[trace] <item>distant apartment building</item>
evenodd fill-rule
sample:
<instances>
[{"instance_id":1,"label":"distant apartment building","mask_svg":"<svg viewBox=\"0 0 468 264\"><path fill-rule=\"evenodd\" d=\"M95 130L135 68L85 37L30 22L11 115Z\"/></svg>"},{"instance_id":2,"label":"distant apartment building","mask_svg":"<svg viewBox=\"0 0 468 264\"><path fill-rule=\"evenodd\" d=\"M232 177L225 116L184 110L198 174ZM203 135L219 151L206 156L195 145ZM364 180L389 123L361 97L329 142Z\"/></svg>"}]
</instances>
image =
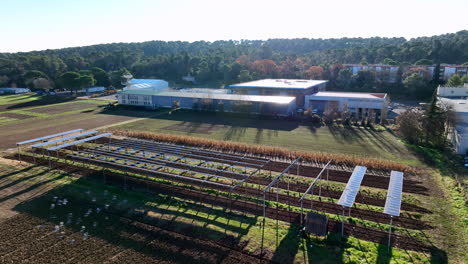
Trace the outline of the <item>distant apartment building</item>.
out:
<instances>
[{"instance_id":1,"label":"distant apartment building","mask_svg":"<svg viewBox=\"0 0 468 264\"><path fill-rule=\"evenodd\" d=\"M353 75L358 73L359 71L364 70L369 70L374 71L377 73L382 73L375 77L380 78L386 78L382 81L386 81L392 83L399 81L398 80L398 71L400 66L396 65L373 64L370 65L356 64L344 64L343 66L351 71Z\"/></svg>"},{"instance_id":2,"label":"distant apartment building","mask_svg":"<svg viewBox=\"0 0 468 264\"><path fill-rule=\"evenodd\" d=\"M436 66L434 65L416 65L400 66L396 65L374 64L365 65L361 64L344 64L343 66L348 69L353 73L351 74L356 74L362 70L369 70L373 71L377 73L376 78L384 78L383 81L387 81L393 83L398 81L398 72L400 68L402 73L409 71L413 71L417 72L418 70L428 72L426 73L430 76L426 76L430 79L434 77ZM453 75L456 74L463 76L468 74L468 66L460 65L441 64L440 67L440 74L439 72L440 79L447 80Z\"/></svg>"},{"instance_id":3,"label":"distant apartment building","mask_svg":"<svg viewBox=\"0 0 468 264\"><path fill-rule=\"evenodd\" d=\"M457 74L461 77L465 75L468 75L468 66L460 65L456 65L442 64L440 68L440 77L444 79L445 80L449 79L452 75Z\"/></svg>"}]
</instances>

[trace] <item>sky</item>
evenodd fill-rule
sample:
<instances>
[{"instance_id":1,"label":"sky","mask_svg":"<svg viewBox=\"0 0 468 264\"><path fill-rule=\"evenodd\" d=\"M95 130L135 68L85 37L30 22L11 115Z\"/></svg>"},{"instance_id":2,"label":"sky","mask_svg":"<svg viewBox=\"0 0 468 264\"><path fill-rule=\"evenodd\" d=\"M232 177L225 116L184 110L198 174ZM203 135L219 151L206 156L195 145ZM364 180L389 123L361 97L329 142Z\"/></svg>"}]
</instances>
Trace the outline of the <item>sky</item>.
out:
<instances>
[{"instance_id":1,"label":"sky","mask_svg":"<svg viewBox=\"0 0 468 264\"><path fill-rule=\"evenodd\" d=\"M456 32L468 28L466 16L468 9L468 1L464 0L314 0L285 0L279 1L247 0L66 0L0 0L2 17L0 25L0 52L12 52L51 49L117 42L140 42L153 40L176 41L199 41L283 38L330 38L353 37L404 37L408 39L421 36L429 36Z\"/></svg>"}]
</instances>

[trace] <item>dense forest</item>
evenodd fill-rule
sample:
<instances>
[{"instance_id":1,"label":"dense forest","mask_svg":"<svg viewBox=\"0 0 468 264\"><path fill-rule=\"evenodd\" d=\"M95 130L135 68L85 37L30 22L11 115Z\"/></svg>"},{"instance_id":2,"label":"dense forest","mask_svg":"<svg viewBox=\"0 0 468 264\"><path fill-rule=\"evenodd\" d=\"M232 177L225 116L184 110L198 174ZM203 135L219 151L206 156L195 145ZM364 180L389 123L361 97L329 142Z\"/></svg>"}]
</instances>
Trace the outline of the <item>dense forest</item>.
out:
<instances>
[{"instance_id":1,"label":"dense forest","mask_svg":"<svg viewBox=\"0 0 468 264\"><path fill-rule=\"evenodd\" d=\"M284 39L198 42L176 42L153 41L138 43L118 43L52 50L14 53L0 53L0 87L28 87L34 89L65 88L71 89L94 85L120 87L120 77L125 71L129 71L137 78L158 78L167 80L176 85L189 85L183 83L182 77L189 74L195 77L198 85L203 86L209 85L220 87L234 83L263 78L295 78L330 79L330 89L357 91L382 91L411 96L421 93L429 93L431 89L422 87L435 81L420 71L400 72L397 83L387 83L373 71L362 71L354 75L340 65L350 63L373 64L380 63L396 65L461 64L468 62L468 30L455 33L429 37L422 37L409 40L402 38L383 38L299 39ZM416 82L419 87L409 87L408 83Z\"/></svg>"}]
</instances>

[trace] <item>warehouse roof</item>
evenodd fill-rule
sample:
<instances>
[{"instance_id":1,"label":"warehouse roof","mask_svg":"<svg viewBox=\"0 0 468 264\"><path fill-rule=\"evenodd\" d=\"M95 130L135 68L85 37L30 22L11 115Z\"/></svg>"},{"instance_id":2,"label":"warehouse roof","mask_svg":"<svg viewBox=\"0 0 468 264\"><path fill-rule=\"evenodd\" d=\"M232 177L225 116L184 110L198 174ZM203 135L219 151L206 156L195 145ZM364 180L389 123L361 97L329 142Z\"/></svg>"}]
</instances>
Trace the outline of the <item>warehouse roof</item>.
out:
<instances>
[{"instance_id":1,"label":"warehouse roof","mask_svg":"<svg viewBox=\"0 0 468 264\"><path fill-rule=\"evenodd\" d=\"M160 83L162 82L167 83L166 81L158 79L131 79L129 82L129 84L153 84Z\"/></svg>"},{"instance_id":2,"label":"warehouse roof","mask_svg":"<svg viewBox=\"0 0 468 264\"><path fill-rule=\"evenodd\" d=\"M290 79L264 79L260 80L231 85L229 86L232 88L261 88L282 89L307 89L329 82L326 80L312 80Z\"/></svg>"},{"instance_id":3,"label":"warehouse roof","mask_svg":"<svg viewBox=\"0 0 468 264\"><path fill-rule=\"evenodd\" d=\"M160 91L148 90L125 90L120 93L127 94L137 94L158 96L165 97L180 97L189 98L208 99L212 99L234 101L239 101L262 102L282 104L288 104L295 100L295 97L281 96L274 96L252 95L231 94L213 93L201 93L189 92L167 91Z\"/></svg>"},{"instance_id":4,"label":"warehouse roof","mask_svg":"<svg viewBox=\"0 0 468 264\"><path fill-rule=\"evenodd\" d=\"M384 100L388 94L384 93L364 93L344 92L318 92L309 96L312 99L322 99L333 97L337 98L341 98L354 99L354 98L359 99L371 99Z\"/></svg>"}]
</instances>

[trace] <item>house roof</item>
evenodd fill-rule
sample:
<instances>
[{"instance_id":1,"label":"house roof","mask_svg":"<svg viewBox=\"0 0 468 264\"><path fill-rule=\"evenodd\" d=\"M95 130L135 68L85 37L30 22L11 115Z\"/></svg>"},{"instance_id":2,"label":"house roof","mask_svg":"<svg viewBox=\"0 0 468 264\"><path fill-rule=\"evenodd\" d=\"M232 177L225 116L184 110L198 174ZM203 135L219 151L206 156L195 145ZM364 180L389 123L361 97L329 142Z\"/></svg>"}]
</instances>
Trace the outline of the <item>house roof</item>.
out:
<instances>
[{"instance_id":1,"label":"house roof","mask_svg":"<svg viewBox=\"0 0 468 264\"><path fill-rule=\"evenodd\" d=\"M276 89L307 89L329 82L326 80L313 80L291 79L265 79L231 85L229 86L232 88L255 88Z\"/></svg>"},{"instance_id":2,"label":"house roof","mask_svg":"<svg viewBox=\"0 0 468 264\"><path fill-rule=\"evenodd\" d=\"M264 102L269 103L284 104L288 104L294 101L296 97L280 96L274 96L252 95L231 94L215 93L205 93L189 92L167 91L161 91L149 90L146 89L142 90L126 90L119 93L126 94L132 94L148 95L166 97L180 97L187 98L208 99L212 99L234 101Z\"/></svg>"}]
</instances>

